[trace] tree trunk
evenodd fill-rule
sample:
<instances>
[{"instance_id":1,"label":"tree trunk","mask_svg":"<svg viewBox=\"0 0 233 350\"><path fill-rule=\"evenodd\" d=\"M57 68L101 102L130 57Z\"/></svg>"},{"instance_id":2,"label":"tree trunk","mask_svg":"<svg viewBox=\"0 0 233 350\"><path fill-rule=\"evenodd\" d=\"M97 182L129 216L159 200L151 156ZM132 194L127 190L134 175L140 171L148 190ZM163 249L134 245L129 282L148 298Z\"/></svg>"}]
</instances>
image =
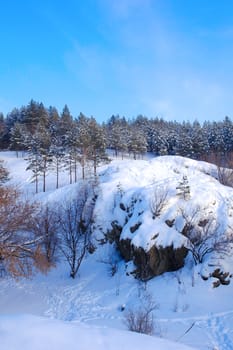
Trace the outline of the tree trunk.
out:
<instances>
[{"instance_id":1,"label":"tree trunk","mask_svg":"<svg viewBox=\"0 0 233 350\"><path fill-rule=\"evenodd\" d=\"M59 166L58 161L57 159L56 166L56 189L58 189L59 185Z\"/></svg>"},{"instance_id":2,"label":"tree trunk","mask_svg":"<svg viewBox=\"0 0 233 350\"><path fill-rule=\"evenodd\" d=\"M93 157L93 163L94 175L96 178L97 172L97 157L95 154Z\"/></svg>"},{"instance_id":3,"label":"tree trunk","mask_svg":"<svg viewBox=\"0 0 233 350\"><path fill-rule=\"evenodd\" d=\"M44 170L43 173L43 192L47 191L46 190L46 170Z\"/></svg>"},{"instance_id":4,"label":"tree trunk","mask_svg":"<svg viewBox=\"0 0 233 350\"><path fill-rule=\"evenodd\" d=\"M37 172L36 170L35 178L36 190L36 195L38 192L38 177Z\"/></svg>"},{"instance_id":5,"label":"tree trunk","mask_svg":"<svg viewBox=\"0 0 233 350\"><path fill-rule=\"evenodd\" d=\"M70 184L72 184L72 163L71 158L70 156L69 165L69 170Z\"/></svg>"},{"instance_id":6,"label":"tree trunk","mask_svg":"<svg viewBox=\"0 0 233 350\"><path fill-rule=\"evenodd\" d=\"M75 176L74 181L76 184L77 180L77 161L75 157L74 162L74 178Z\"/></svg>"},{"instance_id":7,"label":"tree trunk","mask_svg":"<svg viewBox=\"0 0 233 350\"><path fill-rule=\"evenodd\" d=\"M46 190L46 175L47 165L47 161L45 158L43 161L43 192L47 191Z\"/></svg>"},{"instance_id":8,"label":"tree trunk","mask_svg":"<svg viewBox=\"0 0 233 350\"><path fill-rule=\"evenodd\" d=\"M83 154L81 162L82 170L82 178L84 181L85 177L85 157Z\"/></svg>"}]
</instances>

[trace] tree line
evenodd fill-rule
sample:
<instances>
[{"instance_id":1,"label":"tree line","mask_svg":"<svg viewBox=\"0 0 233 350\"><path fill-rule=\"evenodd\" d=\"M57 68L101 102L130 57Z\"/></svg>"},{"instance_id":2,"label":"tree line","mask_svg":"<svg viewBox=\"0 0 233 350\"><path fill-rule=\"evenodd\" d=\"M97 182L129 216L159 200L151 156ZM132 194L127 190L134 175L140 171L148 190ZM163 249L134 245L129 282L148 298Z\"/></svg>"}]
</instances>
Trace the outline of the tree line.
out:
<instances>
[{"instance_id":1,"label":"tree line","mask_svg":"<svg viewBox=\"0 0 233 350\"><path fill-rule=\"evenodd\" d=\"M166 121L161 118L150 118L140 115L133 119L128 120L118 115L111 116L106 122L99 124L94 117L88 117L81 113L76 117L72 116L66 104L60 114L56 108L51 106L47 108L41 103L31 100L27 105L20 108L15 108L4 117L0 112L0 149L10 149L18 152L27 151L28 169L32 169L37 191L39 175L43 177L43 188L45 192L47 172L52 168L56 173L56 187L59 187L59 174L61 169L66 168L69 173L70 183L77 181L77 167L81 166L83 180L85 176L86 166L91 164L95 176L98 163L108 160L106 150L112 150L113 155L123 157L127 153L135 159L140 157L146 152L150 152L155 155L179 155L192 158L216 162L224 162L231 157L233 149L233 123L229 117L225 117L222 121L216 122L205 121L202 125L197 121L187 122Z\"/></svg>"}]
</instances>

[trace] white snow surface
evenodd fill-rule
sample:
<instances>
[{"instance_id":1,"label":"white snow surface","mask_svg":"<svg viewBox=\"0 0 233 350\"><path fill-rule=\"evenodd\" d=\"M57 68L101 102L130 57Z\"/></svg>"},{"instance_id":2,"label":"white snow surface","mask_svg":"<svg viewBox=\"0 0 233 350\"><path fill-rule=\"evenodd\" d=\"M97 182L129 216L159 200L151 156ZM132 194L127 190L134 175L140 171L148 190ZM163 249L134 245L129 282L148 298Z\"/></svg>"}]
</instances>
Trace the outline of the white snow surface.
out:
<instances>
[{"instance_id":1,"label":"white snow surface","mask_svg":"<svg viewBox=\"0 0 233 350\"><path fill-rule=\"evenodd\" d=\"M92 350L101 350L105 349L110 350L128 350L129 347L135 350L139 350L143 348L149 349L153 349L157 348L161 350L191 350L191 348L186 346L165 340L129 332L101 327L91 327L79 322L63 322L56 320L52 320L25 315L11 317L1 317L0 322L1 350L16 350L20 349L29 350L49 350L53 349L60 350L69 349Z\"/></svg>"},{"instance_id":2,"label":"white snow surface","mask_svg":"<svg viewBox=\"0 0 233 350\"><path fill-rule=\"evenodd\" d=\"M188 215L192 215L193 208L200 207L200 217L212 215L219 225L219 234L226 234L233 225L233 190L220 184L216 179L217 171L214 165L178 157L165 156L147 160L117 159L99 168L98 184L98 197L95 209L95 236L96 252L86 256L75 280L69 279L69 269L65 262L61 261L45 275L37 273L30 279L14 279L4 275L0 279L0 350L44 350L48 349L61 350L68 348L87 350L149 349L172 350L198 349L203 350L233 350L233 281L227 286L213 287L214 277L205 281L199 276L205 272L207 276L216 263L226 271L233 273L232 256L207 256L204 264L194 266L189 255L184 267L178 271L166 273L145 283L137 281L130 273L134 268L132 262L125 263L119 256L113 244L98 245L98 241L111 226L111 221L116 220L124 226L121 238L130 237L134 245L149 249L156 240L156 245L178 247L187 243L185 237L181 233L184 223L179 213L181 207ZM34 193L35 185L30 182L30 171L25 171L26 163L23 158L17 158L13 152L0 152L0 158L4 159L11 175L10 182L18 185L26 197L56 206L60 203L75 197L79 184L70 185L67 172L61 174L60 188L55 190L55 176L52 172L47 178L47 193ZM152 296L157 305L154 312L155 336L148 336L128 331L125 322L126 311L142 306L148 295ZM166 206L159 217L152 219L150 204L156 188L164 189L169 192ZM182 179L186 175L190 186L190 200L186 201L176 196L176 187ZM169 228L165 223L166 219L171 220L175 219L175 225ZM133 234L129 229L140 221L140 227ZM111 265L117 266L115 275L111 276ZM126 225L124 225L127 213L132 213ZM120 209L121 202L127 210Z\"/></svg>"}]
</instances>

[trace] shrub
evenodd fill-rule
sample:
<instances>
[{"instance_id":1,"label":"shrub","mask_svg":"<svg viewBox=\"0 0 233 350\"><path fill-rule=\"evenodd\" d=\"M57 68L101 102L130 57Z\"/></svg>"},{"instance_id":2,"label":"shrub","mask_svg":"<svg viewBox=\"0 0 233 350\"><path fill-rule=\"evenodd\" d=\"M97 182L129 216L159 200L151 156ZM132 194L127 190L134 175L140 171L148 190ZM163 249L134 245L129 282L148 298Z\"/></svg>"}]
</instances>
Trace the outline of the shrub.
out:
<instances>
[{"instance_id":1,"label":"shrub","mask_svg":"<svg viewBox=\"0 0 233 350\"><path fill-rule=\"evenodd\" d=\"M153 196L150 203L150 207L153 219L154 219L160 215L163 209L167 202L168 193L168 189L166 188L160 187L156 187L154 190Z\"/></svg>"},{"instance_id":2,"label":"shrub","mask_svg":"<svg viewBox=\"0 0 233 350\"><path fill-rule=\"evenodd\" d=\"M143 333L148 335L152 335L155 331L155 327L153 311L158 308L158 306L153 300L150 294L146 294L148 295L144 296L144 301L140 307L136 309L130 309L125 313L125 317L124 322L129 330L134 332Z\"/></svg>"}]
</instances>

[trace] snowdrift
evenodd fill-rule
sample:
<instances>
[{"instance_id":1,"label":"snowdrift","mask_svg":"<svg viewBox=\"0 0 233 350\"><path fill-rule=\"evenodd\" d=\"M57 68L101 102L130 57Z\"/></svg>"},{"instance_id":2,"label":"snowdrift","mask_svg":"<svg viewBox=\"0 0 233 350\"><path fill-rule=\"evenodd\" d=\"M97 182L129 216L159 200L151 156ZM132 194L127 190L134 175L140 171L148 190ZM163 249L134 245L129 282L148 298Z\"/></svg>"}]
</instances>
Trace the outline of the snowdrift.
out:
<instances>
[{"instance_id":1,"label":"snowdrift","mask_svg":"<svg viewBox=\"0 0 233 350\"><path fill-rule=\"evenodd\" d=\"M124 331L120 331L108 328L91 327L78 323L67 323L59 321L46 319L33 316L22 315L18 316L0 316L0 330L1 350L62 350L66 349L95 350L127 350L131 348L135 350L140 350L145 347L148 350L156 349L163 350L192 350L192 348L176 343L161 339Z\"/></svg>"}]
</instances>

